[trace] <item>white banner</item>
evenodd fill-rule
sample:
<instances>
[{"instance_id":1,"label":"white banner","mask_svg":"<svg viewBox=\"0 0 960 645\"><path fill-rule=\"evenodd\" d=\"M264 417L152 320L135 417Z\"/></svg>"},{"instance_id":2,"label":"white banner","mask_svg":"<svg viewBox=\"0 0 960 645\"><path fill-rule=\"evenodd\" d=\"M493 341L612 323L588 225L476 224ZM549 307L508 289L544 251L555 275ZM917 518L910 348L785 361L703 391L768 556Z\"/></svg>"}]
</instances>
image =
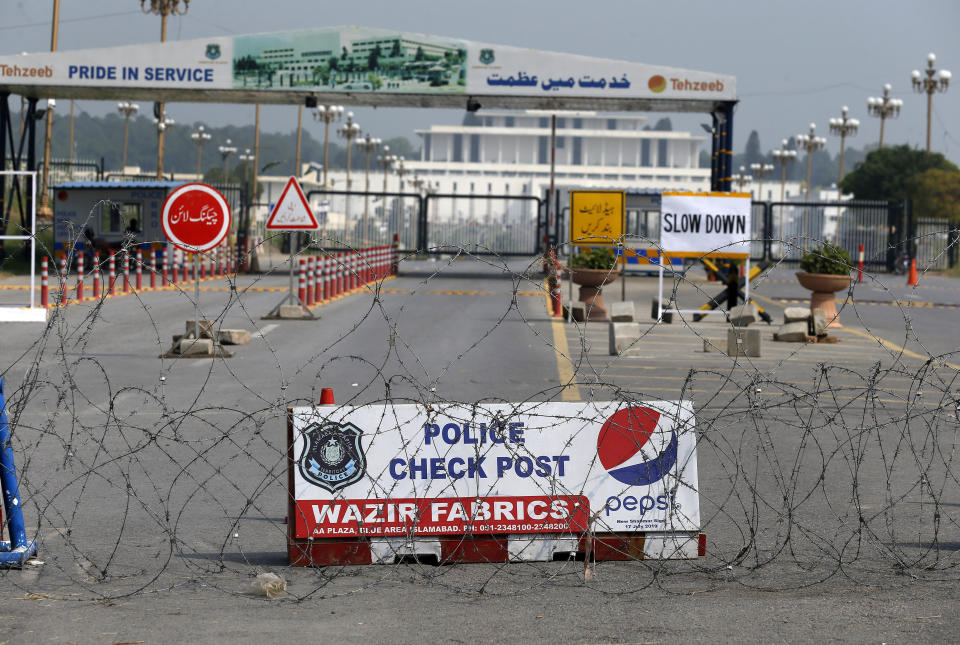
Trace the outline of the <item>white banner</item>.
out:
<instances>
[{"instance_id":1,"label":"white banner","mask_svg":"<svg viewBox=\"0 0 960 645\"><path fill-rule=\"evenodd\" d=\"M662 194L661 211L661 231L660 242L661 248L666 254L699 256L709 254L749 257L751 233L751 199L748 193L692 193L666 192Z\"/></svg>"},{"instance_id":2,"label":"white banner","mask_svg":"<svg viewBox=\"0 0 960 645\"><path fill-rule=\"evenodd\" d=\"M412 405L323 408L296 408L292 410L295 517L295 537L422 535L480 533L575 533L583 531L592 518L596 532L699 531L699 514L693 409L689 401L655 401L630 406L622 403L542 403L429 406Z\"/></svg>"}]
</instances>

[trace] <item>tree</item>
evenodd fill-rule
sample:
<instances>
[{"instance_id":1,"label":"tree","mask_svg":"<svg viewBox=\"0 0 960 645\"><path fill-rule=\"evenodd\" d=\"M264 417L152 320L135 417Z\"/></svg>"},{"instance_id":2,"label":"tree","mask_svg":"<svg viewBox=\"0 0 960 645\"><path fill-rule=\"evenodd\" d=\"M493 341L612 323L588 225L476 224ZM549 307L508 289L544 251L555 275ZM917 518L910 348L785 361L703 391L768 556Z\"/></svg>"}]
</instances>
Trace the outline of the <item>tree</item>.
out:
<instances>
[{"instance_id":1,"label":"tree","mask_svg":"<svg viewBox=\"0 0 960 645\"><path fill-rule=\"evenodd\" d=\"M956 226L960 221L960 171L938 168L931 168L923 172L912 176L907 182L907 188L914 203L916 215L922 218L941 219L948 220L952 226Z\"/></svg>"},{"instance_id":2,"label":"tree","mask_svg":"<svg viewBox=\"0 0 960 645\"><path fill-rule=\"evenodd\" d=\"M907 144L870 151L862 163L857 164L856 168L842 180L843 193L853 193L857 199L902 199L914 197L909 184L912 178L931 169L958 171L958 167L938 153L927 153L921 150L910 148Z\"/></svg>"},{"instance_id":3,"label":"tree","mask_svg":"<svg viewBox=\"0 0 960 645\"><path fill-rule=\"evenodd\" d=\"M672 123L669 117L665 117L658 120L656 124L652 127L654 131L672 131Z\"/></svg>"},{"instance_id":4,"label":"tree","mask_svg":"<svg viewBox=\"0 0 960 645\"><path fill-rule=\"evenodd\" d=\"M413 59L417 62L423 61L425 58L425 54L423 49L422 46L418 46L415 55L415 59Z\"/></svg>"},{"instance_id":5,"label":"tree","mask_svg":"<svg viewBox=\"0 0 960 645\"><path fill-rule=\"evenodd\" d=\"M400 38L394 40L392 48L390 53L390 57L397 57L401 56Z\"/></svg>"}]
</instances>

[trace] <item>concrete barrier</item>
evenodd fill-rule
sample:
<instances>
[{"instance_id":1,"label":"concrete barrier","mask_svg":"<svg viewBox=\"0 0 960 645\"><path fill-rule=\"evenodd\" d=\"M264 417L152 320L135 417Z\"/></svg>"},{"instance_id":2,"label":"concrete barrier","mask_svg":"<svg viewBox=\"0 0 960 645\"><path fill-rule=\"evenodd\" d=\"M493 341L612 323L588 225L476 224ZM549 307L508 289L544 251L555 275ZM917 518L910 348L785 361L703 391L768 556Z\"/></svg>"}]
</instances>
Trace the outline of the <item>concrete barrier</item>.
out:
<instances>
[{"instance_id":1,"label":"concrete barrier","mask_svg":"<svg viewBox=\"0 0 960 645\"><path fill-rule=\"evenodd\" d=\"M752 329L744 327L735 327L727 330L727 352L728 356L736 358L741 356L752 357L761 357L761 335L759 329Z\"/></svg>"},{"instance_id":2,"label":"concrete barrier","mask_svg":"<svg viewBox=\"0 0 960 645\"><path fill-rule=\"evenodd\" d=\"M610 318L612 322L634 322L636 316L634 303L631 301L626 301L624 302L615 302L610 305Z\"/></svg>"},{"instance_id":3,"label":"concrete barrier","mask_svg":"<svg viewBox=\"0 0 960 645\"><path fill-rule=\"evenodd\" d=\"M636 349L633 345L640 339L641 335L640 323L632 323L611 322L609 325L609 355L622 355Z\"/></svg>"}]
</instances>

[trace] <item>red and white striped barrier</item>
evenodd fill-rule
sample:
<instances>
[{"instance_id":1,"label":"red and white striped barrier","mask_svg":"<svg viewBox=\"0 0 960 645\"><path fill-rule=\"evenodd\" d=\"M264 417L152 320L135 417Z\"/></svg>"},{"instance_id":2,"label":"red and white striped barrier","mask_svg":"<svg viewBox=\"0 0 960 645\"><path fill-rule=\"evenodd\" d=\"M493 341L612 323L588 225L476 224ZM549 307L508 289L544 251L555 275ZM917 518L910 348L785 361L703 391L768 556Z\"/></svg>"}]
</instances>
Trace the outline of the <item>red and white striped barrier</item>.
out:
<instances>
[{"instance_id":1,"label":"red and white striped barrier","mask_svg":"<svg viewBox=\"0 0 960 645\"><path fill-rule=\"evenodd\" d=\"M555 270L555 282L552 291L552 302L553 308L552 315L556 318L562 317L562 292L561 288L562 270L561 266L556 257L555 250L550 249L550 258Z\"/></svg>"},{"instance_id":2,"label":"red and white striped barrier","mask_svg":"<svg viewBox=\"0 0 960 645\"><path fill-rule=\"evenodd\" d=\"M130 257L129 250L125 249L123 252L123 291L125 294L129 294L131 290L130 277Z\"/></svg>"},{"instance_id":3,"label":"red and white striped barrier","mask_svg":"<svg viewBox=\"0 0 960 645\"><path fill-rule=\"evenodd\" d=\"M151 248L150 255L150 289L157 289L157 271L156 252Z\"/></svg>"},{"instance_id":4,"label":"red and white striped barrier","mask_svg":"<svg viewBox=\"0 0 960 645\"><path fill-rule=\"evenodd\" d=\"M314 265L314 259L312 256L307 258L306 269L307 273L306 296L304 300L307 306L312 306L314 299L314 288L315 284Z\"/></svg>"},{"instance_id":5,"label":"red and white striped barrier","mask_svg":"<svg viewBox=\"0 0 960 645\"><path fill-rule=\"evenodd\" d=\"M60 280L59 296L58 305L66 305L67 301L66 297L67 289L67 278L68 280L66 258L65 256L60 259L59 281Z\"/></svg>"},{"instance_id":6,"label":"red and white striped barrier","mask_svg":"<svg viewBox=\"0 0 960 645\"><path fill-rule=\"evenodd\" d=\"M858 258L857 281L858 283L862 282L864 261L864 245L860 243L858 253Z\"/></svg>"},{"instance_id":7,"label":"red and white striped barrier","mask_svg":"<svg viewBox=\"0 0 960 645\"><path fill-rule=\"evenodd\" d=\"M77 278L75 298L77 302L82 302L84 298L83 296L84 288L84 254L82 251L76 255L77 261Z\"/></svg>"},{"instance_id":8,"label":"red and white striped barrier","mask_svg":"<svg viewBox=\"0 0 960 645\"><path fill-rule=\"evenodd\" d=\"M143 287L142 274L143 263L143 259L142 250L138 248L136 252L136 291L138 292L142 291Z\"/></svg>"},{"instance_id":9,"label":"red and white striped barrier","mask_svg":"<svg viewBox=\"0 0 960 645\"><path fill-rule=\"evenodd\" d=\"M298 295L301 302L306 302L306 259L301 258L299 262L299 288Z\"/></svg>"},{"instance_id":10,"label":"red and white striped barrier","mask_svg":"<svg viewBox=\"0 0 960 645\"><path fill-rule=\"evenodd\" d=\"M94 252L93 256L93 265L91 268L92 272L93 290L93 297L95 300L99 300L101 296L101 276L99 252Z\"/></svg>"},{"instance_id":11,"label":"red and white striped barrier","mask_svg":"<svg viewBox=\"0 0 960 645\"><path fill-rule=\"evenodd\" d=\"M111 253L108 264L109 270L109 284L108 289L110 297L111 296L115 295L116 279L116 270L115 253Z\"/></svg>"},{"instance_id":12,"label":"red and white striped barrier","mask_svg":"<svg viewBox=\"0 0 960 645\"><path fill-rule=\"evenodd\" d=\"M49 301L48 268L48 259L46 255L41 258L41 305L44 309L49 307Z\"/></svg>"}]
</instances>

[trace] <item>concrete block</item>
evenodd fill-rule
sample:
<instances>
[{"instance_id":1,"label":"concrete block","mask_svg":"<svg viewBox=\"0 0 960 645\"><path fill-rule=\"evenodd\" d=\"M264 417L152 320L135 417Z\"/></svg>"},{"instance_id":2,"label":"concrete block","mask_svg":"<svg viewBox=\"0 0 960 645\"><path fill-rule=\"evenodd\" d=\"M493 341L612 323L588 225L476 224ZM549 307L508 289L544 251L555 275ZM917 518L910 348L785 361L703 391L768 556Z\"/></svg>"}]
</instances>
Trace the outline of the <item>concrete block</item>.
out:
<instances>
[{"instance_id":1,"label":"concrete block","mask_svg":"<svg viewBox=\"0 0 960 645\"><path fill-rule=\"evenodd\" d=\"M279 307L278 316L282 319L296 319L304 317L304 311L300 305L282 305Z\"/></svg>"},{"instance_id":2,"label":"concrete block","mask_svg":"<svg viewBox=\"0 0 960 645\"><path fill-rule=\"evenodd\" d=\"M651 305L651 317L653 320L657 320L658 307L659 299L653 299ZM663 312L663 322L668 324L672 323L673 313L667 312ZM676 307L672 300L663 305L666 307Z\"/></svg>"},{"instance_id":3,"label":"concrete block","mask_svg":"<svg viewBox=\"0 0 960 645\"><path fill-rule=\"evenodd\" d=\"M213 355L213 341L210 339L200 338L202 339L182 338L173 346L173 352L186 356L209 355Z\"/></svg>"},{"instance_id":4,"label":"concrete block","mask_svg":"<svg viewBox=\"0 0 960 645\"><path fill-rule=\"evenodd\" d=\"M218 343L225 345L244 345L249 344L251 337L249 330L238 329L220 329L217 334Z\"/></svg>"},{"instance_id":5,"label":"concrete block","mask_svg":"<svg viewBox=\"0 0 960 645\"><path fill-rule=\"evenodd\" d=\"M206 319L200 321L199 326L199 337L202 338L212 339L215 337L214 324L215 321ZM192 337L195 330L195 320L187 320L185 324L185 329L186 335Z\"/></svg>"},{"instance_id":6,"label":"concrete block","mask_svg":"<svg viewBox=\"0 0 960 645\"><path fill-rule=\"evenodd\" d=\"M810 319L810 329L811 335L815 335L826 334L828 321L826 313L820 309L814 309Z\"/></svg>"},{"instance_id":7,"label":"concrete block","mask_svg":"<svg viewBox=\"0 0 960 645\"><path fill-rule=\"evenodd\" d=\"M752 357L761 357L761 338L759 329L751 329L743 327L736 327L727 330L727 355L733 357L743 356Z\"/></svg>"},{"instance_id":8,"label":"concrete block","mask_svg":"<svg viewBox=\"0 0 960 645\"><path fill-rule=\"evenodd\" d=\"M776 340L786 342L806 342L808 334L808 321L799 321L784 324L774 336Z\"/></svg>"},{"instance_id":9,"label":"concrete block","mask_svg":"<svg viewBox=\"0 0 960 645\"><path fill-rule=\"evenodd\" d=\"M609 312L610 318L612 322L634 322L635 318L635 307L633 301L627 301L623 302L614 302L610 304Z\"/></svg>"},{"instance_id":10,"label":"concrete block","mask_svg":"<svg viewBox=\"0 0 960 645\"><path fill-rule=\"evenodd\" d=\"M640 323L627 323L611 322L609 328L609 351L610 355L618 355L634 344L641 336Z\"/></svg>"},{"instance_id":11,"label":"concrete block","mask_svg":"<svg viewBox=\"0 0 960 645\"><path fill-rule=\"evenodd\" d=\"M720 347L721 345L721 341L708 339L703 339L703 351L706 353L713 352L717 352L721 351Z\"/></svg>"},{"instance_id":12,"label":"concrete block","mask_svg":"<svg viewBox=\"0 0 960 645\"><path fill-rule=\"evenodd\" d=\"M580 301L573 301L568 304L572 316L572 320L578 322L582 322L586 321L586 307L584 302Z\"/></svg>"},{"instance_id":13,"label":"concrete block","mask_svg":"<svg viewBox=\"0 0 960 645\"><path fill-rule=\"evenodd\" d=\"M752 303L749 303L735 307L728 317L731 324L735 327L745 327L759 320L759 311L756 305Z\"/></svg>"},{"instance_id":14,"label":"concrete block","mask_svg":"<svg viewBox=\"0 0 960 645\"><path fill-rule=\"evenodd\" d=\"M809 308L803 307L788 307L784 309L784 322L786 323L807 321L811 313Z\"/></svg>"}]
</instances>

